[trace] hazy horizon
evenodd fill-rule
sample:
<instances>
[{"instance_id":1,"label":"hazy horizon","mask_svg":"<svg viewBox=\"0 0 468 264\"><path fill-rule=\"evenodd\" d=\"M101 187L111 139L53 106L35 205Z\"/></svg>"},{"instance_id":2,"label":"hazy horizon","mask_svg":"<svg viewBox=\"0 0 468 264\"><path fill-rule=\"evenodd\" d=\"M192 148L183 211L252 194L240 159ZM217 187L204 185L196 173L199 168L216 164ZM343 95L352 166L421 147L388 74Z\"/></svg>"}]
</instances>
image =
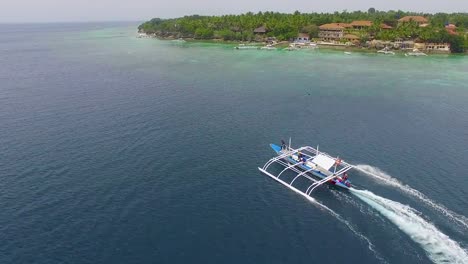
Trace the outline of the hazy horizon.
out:
<instances>
[{"instance_id":1,"label":"hazy horizon","mask_svg":"<svg viewBox=\"0 0 468 264\"><path fill-rule=\"evenodd\" d=\"M450 0L442 2L434 0L418 1L420 3L402 0L394 0L391 4L384 0L356 0L351 3L340 0L329 0L319 5L303 0L294 0L287 2L273 2L269 0L250 1L240 0L233 2L219 3L213 0L204 0L196 2L185 0L176 0L169 2L142 0L135 1L113 0L84 0L80 2L63 0L44 0L40 2L28 0L16 0L18 1L4 3L0 11L0 23L37 23L60 22L95 22L128 21L136 22L143 21L156 17L165 18L170 18L196 14L201 15L214 15L237 14L249 12L269 11L291 13L297 10L303 13L319 12L352 11L360 10L367 11L370 6L382 11L395 10L400 10L413 12L434 13L442 12L446 13L461 12L468 12L468 1Z\"/></svg>"}]
</instances>

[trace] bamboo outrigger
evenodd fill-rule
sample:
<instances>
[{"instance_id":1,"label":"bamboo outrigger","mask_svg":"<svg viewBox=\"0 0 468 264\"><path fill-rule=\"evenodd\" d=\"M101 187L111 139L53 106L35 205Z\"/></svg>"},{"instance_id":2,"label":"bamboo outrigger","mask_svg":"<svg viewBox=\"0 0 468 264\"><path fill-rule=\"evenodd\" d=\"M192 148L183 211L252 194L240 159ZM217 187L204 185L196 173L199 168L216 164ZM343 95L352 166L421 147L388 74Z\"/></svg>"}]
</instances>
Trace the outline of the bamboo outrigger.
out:
<instances>
[{"instance_id":1,"label":"bamboo outrigger","mask_svg":"<svg viewBox=\"0 0 468 264\"><path fill-rule=\"evenodd\" d=\"M270 144L271 148L277 153L277 156L269 160L262 168L257 168L263 173L281 183L289 188L308 196L318 187L326 183L329 183L345 189L350 189L352 186L347 173L353 166L337 157L335 158L326 153L318 151L318 148L307 146L294 149L286 145L283 140L282 147L275 144ZM305 191L300 190L292 185L299 177L303 177L309 180L311 183ZM297 174L292 181L288 182L280 178L285 171L291 171ZM280 173L276 175L268 170L272 164L278 164L285 168Z\"/></svg>"}]
</instances>

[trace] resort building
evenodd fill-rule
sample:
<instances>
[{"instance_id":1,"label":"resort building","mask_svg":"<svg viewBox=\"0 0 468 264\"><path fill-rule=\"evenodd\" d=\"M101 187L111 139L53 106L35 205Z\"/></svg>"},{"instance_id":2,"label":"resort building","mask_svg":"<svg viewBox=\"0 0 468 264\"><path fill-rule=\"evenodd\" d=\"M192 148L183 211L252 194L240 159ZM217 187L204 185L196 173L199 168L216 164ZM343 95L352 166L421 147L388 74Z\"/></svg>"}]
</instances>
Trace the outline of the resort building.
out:
<instances>
[{"instance_id":1,"label":"resort building","mask_svg":"<svg viewBox=\"0 0 468 264\"><path fill-rule=\"evenodd\" d=\"M254 29L253 33L254 31L254 34L262 35L267 33L267 30L265 26L261 26L259 27L255 29Z\"/></svg>"},{"instance_id":2,"label":"resort building","mask_svg":"<svg viewBox=\"0 0 468 264\"><path fill-rule=\"evenodd\" d=\"M428 24L428 19L422 16L406 16L398 20L399 23L414 22L421 26L421 25Z\"/></svg>"},{"instance_id":3,"label":"resort building","mask_svg":"<svg viewBox=\"0 0 468 264\"><path fill-rule=\"evenodd\" d=\"M358 30L366 29L372 26L372 21L367 21L364 20L360 21L354 21L349 25L351 25L353 29Z\"/></svg>"},{"instance_id":4,"label":"resort building","mask_svg":"<svg viewBox=\"0 0 468 264\"><path fill-rule=\"evenodd\" d=\"M319 26L319 37L322 41L329 42L334 42L339 41L343 38L345 29L346 28L338 23L328 23L330 24L326 24Z\"/></svg>"},{"instance_id":5,"label":"resort building","mask_svg":"<svg viewBox=\"0 0 468 264\"><path fill-rule=\"evenodd\" d=\"M359 42L360 38L357 36L353 34L345 34L342 39L345 41L355 44Z\"/></svg>"},{"instance_id":6,"label":"resort building","mask_svg":"<svg viewBox=\"0 0 468 264\"><path fill-rule=\"evenodd\" d=\"M425 43L425 49L426 51L447 52L447 53L450 52L450 44L448 43Z\"/></svg>"},{"instance_id":7,"label":"resort building","mask_svg":"<svg viewBox=\"0 0 468 264\"><path fill-rule=\"evenodd\" d=\"M260 42L265 40L265 37L267 32L267 28L265 26L261 26L257 28L256 27L253 32L255 36L255 41Z\"/></svg>"},{"instance_id":8,"label":"resort building","mask_svg":"<svg viewBox=\"0 0 468 264\"><path fill-rule=\"evenodd\" d=\"M394 48L405 50L406 49L411 49L415 48L415 44L414 41L408 40L404 40L400 38L397 38L394 42Z\"/></svg>"},{"instance_id":9,"label":"resort building","mask_svg":"<svg viewBox=\"0 0 468 264\"><path fill-rule=\"evenodd\" d=\"M301 33L299 33L297 37L294 40L295 43L306 43L310 42L310 38L309 34Z\"/></svg>"}]
</instances>

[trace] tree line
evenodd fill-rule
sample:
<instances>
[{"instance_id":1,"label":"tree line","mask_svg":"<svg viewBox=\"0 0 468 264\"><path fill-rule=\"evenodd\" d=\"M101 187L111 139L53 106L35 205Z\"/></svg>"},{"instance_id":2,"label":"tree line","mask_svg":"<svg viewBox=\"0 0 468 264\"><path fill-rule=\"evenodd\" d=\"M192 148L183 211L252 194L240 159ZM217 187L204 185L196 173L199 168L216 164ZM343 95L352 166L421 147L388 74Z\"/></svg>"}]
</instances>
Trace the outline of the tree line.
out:
<instances>
[{"instance_id":1,"label":"tree line","mask_svg":"<svg viewBox=\"0 0 468 264\"><path fill-rule=\"evenodd\" d=\"M275 37L279 40L289 40L296 37L298 33L307 33L314 38L318 37L319 25L330 23L349 23L356 20L369 20L373 22L373 26L359 32L359 36L363 42L371 38L393 41L398 39L409 40L419 40L429 42L448 42L452 44L454 52L462 52L468 48L468 41L465 33L468 28L468 13L442 13L432 14L397 11L379 11L371 8L366 12L362 11L325 13L301 13L297 11L291 14L272 12L259 12L255 14L251 12L239 15L205 16L195 15L169 19L154 18L140 25L139 31L163 37L206 39L218 39L238 41L252 41L256 39L253 29L263 26L267 29L266 36ZM398 19L409 15L416 15L423 16L429 19L429 27L420 27L414 22L399 24ZM458 35L449 34L444 28L448 23L456 25ZM379 24L385 24L394 28L392 29L382 30Z\"/></svg>"}]
</instances>

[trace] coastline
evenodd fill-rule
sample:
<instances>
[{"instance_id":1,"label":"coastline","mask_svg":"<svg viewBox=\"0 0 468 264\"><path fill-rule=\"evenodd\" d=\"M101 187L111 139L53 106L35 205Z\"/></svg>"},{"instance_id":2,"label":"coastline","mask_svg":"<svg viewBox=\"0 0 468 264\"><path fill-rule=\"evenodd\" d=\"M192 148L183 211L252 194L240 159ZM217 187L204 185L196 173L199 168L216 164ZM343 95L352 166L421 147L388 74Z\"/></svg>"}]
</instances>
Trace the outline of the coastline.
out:
<instances>
[{"instance_id":1,"label":"coastline","mask_svg":"<svg viewBox=\"0 0 468 264\"><path fill-rule=\"evenodd\" d=\"M178 41L190 43L206 43L217 44L221 45L230 46L234 48L239 45L243 44L248 45L257 46L259 49L268 44L265 42L256 42L234 41L228 41L220 39L203 39L185 38L163 37L149 35L141 36L142 32L137 38L148 38L157 39L163 41ZM317 44L318 48L322 50L338 51L358 53L365 54L376 54L379 49L373 48L363 47L348 45L334 45L312 42ZM432 51L424 51L427 55L434 56L434 55L441 56L448 56L453 57L464 56L468 55L468 51L461 53L451 53ZM274 45L277 49L279 51L286 49L293 42L283 41ZM405 50L397 49L393 50L397 56L404 56L408 52L412 50L410 49Z\"/></svg>"},{"instance_id":2,"label":"coastline","mask_svg":"<svg viewBox=\"0 0 468 264\"><path fill-rule=\"evenodd\" d=\"M251 12L243 14L228 16L202 16L196 15L165 19L159 18L154 18L141 24L138 28L138 33L145 34L164 39L181 38L194 38L198 40L210 40L243 41L267 44L264 49L273 50L277 42L287 41L291 42L290 50L296 50L299 46L312 42L328 49L355 50L348 46L355 46L362 52L366 50L376 50L380 53L389 54L396 52L404 52L409 56L423 56L429 54L467 54L468 48L468 14L463 13L439 14L426 14L411 12L376 11L371 9L367 12L363 12L305 13L295 12L291 14L285 13L259 12L255 14ZM252 49L251 46L239 49Z\"/></svg>"}]
</instances>

